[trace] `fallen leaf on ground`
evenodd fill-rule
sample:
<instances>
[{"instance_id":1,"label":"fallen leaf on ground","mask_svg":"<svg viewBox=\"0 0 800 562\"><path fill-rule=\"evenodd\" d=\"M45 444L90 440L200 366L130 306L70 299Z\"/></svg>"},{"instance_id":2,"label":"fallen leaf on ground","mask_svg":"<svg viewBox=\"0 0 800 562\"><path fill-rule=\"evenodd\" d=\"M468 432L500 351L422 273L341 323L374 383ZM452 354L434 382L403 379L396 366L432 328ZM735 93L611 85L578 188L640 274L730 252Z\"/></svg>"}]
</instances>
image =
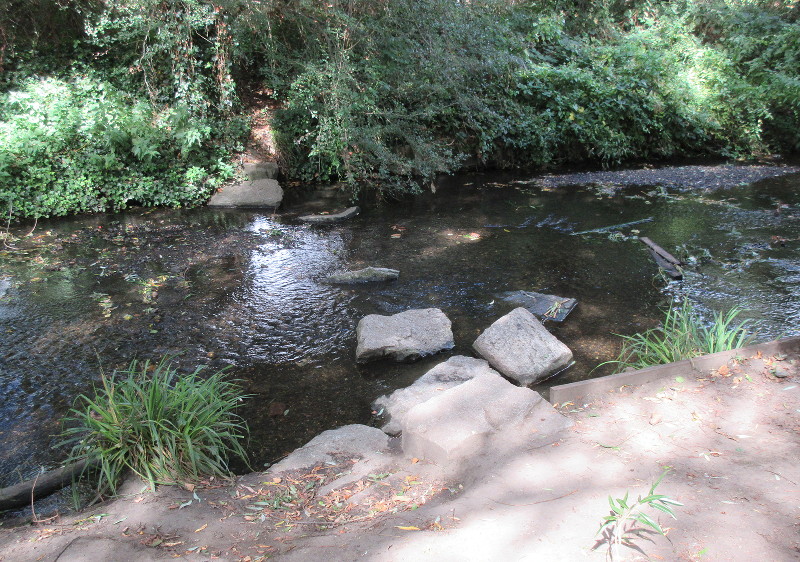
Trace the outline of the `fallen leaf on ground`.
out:
<instances>
[{"instance_id":1,"label":"fallen leaf on ground","mask_svg":"<svg viewBox=\"0 0 800 562\"><path fill-rule=\"evenodd\" d=\"M415 531L419 531L420 530L418 527L412 526L397 526L395 527L401 530Z\"/></svg>"}]
</instances>

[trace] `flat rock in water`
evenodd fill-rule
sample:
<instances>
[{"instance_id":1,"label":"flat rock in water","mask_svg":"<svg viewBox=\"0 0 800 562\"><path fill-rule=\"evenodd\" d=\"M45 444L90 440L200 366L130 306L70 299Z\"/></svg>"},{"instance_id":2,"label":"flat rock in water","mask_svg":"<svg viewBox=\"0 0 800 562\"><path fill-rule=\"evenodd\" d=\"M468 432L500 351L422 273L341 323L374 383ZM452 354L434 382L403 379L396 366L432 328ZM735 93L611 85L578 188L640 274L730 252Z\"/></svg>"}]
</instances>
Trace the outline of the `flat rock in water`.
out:
<instances>
[{"instance_id":1,"label":"flat rock in water","mask_svg":"<svg viewBox=\"0 0 800 562\"><path fill-rule=\"evenodd\" d=\"M360 207L354 206L337 213L299 216L298 220L308 223L317 224L334 223L343 221L353 217L360 213Z\"/></svg>"},{"instance_id":2,"label":"flat rock in water","mask_svg":"<svg viewBox=\"0 0 800 562\"><path fill-rule=\"evenodd\" d=\"M395 391L391 394L382 396L373 403L373 409L379 412L389 420L383 425L382 430L391 435L400 434L407 414L413 407L439 395L445 391L477 377L487 376L500 378L500 374L489 366L487 361L464 356L455 356L435 366L409 386Z\"/></svg>"},{"instance_id":3,"label":"flat rock in water","mask_svg":"<svg viewBox=\"0 0 800 562\"><path fill-rule=\"evenodd\" d=\"M405 456L429 460L441 465L448 463L459 463L479 454L492 454L492 438L499 434L511 432L517 439L521 436L532 443L543 444L556 440L558 433L571 425L570 420L558 413L540 394L529 389L516 386L501 377L494 376L478 376L414 407L407 414L402 425L402 445Z\"/></svg>"},{"instance_id":4,"label":"flat rock in water","mask_svg":"<svg viewBox=\"0 0 800 562\"><path fill-rule=\"evenodd\" d=\"M412 361L454 347L453 335L450 321L441 310L435 308L411 310L390 316L376 315L368 315L359 321L356 332L357 338L356 360L361 363L382 358L389 358L399 361Z\"/></svg>"},{"instance_id":5,"label":"flat rock in water","mask_svg":"<svg viewBox=\"0 0 800 562\"><path fill-rule=\"evenodd\" d=\"M382 452L387 450L389 445L389 437L378 428L357 424L352 424L332 430L327 430L314 438L302 447L296 450L283 460L269 468L269 472L280 472L309 467L327 462L337 462L336 457L359 458L368 456L375 452Z\"/></svg>"},{"instance_id":6,"label":"flat rock in water","mask_svg":"<svg viewBox=\"0 0 800 562\"><path fill-rule=\"evenodd\" d=\"M335 284L353 284L394 280L398 279L399 275L399 271L394 269L370 267L367 267L360 270L334 274L324 279L324 283Z\"/></svg>"},{"instance_id":7,"label":"flat rock in water","mask_svg":"<svg viewBox=\"0 0 800 562\"><path fill-rule=\"evenodd\" d=\"M480 335L473 344L473 348L495 368L503 374L523 385L528 385L548 377L569 365L572 360L572 353L568 347L553 336L546 329L527 309L521 307L515 309L495 322Z\"/></svg>"},{"instance_id":8,"label":"flat rock in water","mask_svg":"<svg viewBox=\"0 0 800 562\"><path fill-rule=\"evenodd\" d=\"M528 291L512 291L499 294L498 297L507 302L523 307L542 320L552 320L557 322L561 322L567 317L577 304L577 300L572 298L567 298Z\"/></svg>"},{"instance_id":9,"label":"flat rock in water","mask_svg":"<svg viewBox=\"0 0 800 562\"><path fill-rule=\"evenodd\" d=\"M243 171L249 180L271 179L275 179L278 174L279 168L277 164L273 162L260 162L258 163L247 163L243 164Z\"/></svg>"},{"instance_id":10,"label":"flat rock in water","mask_svg":"<svg viewBox=\"0 0 800 562\"><path fill-rule=\"evenodd\" d=\"M283 190L275 179L259 179L225 187L220 191L214 194L208 202L208 206L213 207L244 208L275 208L279 206L283 197Z\"/></svg>"}]
</instances>

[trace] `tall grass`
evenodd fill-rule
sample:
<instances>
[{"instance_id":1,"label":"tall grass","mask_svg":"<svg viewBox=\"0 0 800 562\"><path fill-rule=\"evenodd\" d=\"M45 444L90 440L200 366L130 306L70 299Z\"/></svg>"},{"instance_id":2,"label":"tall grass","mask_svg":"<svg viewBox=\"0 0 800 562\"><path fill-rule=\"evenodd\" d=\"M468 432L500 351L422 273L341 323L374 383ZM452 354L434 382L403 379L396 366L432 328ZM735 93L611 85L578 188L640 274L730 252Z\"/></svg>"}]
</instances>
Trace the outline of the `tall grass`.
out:
<instances>
[{"instance_id":1,"label":"tall grass","mask_svg":"<svg viewBox=\"0 0 800 562\"><path fill-rule=\"evenodd\" d=\"M220 371L206 378L200 376L202 366L187 376L180 376L165 358L156 365L133 361L128 368L102 379L102 387L96 389L93 397L81 395L65 421L65 444L71 445L71 460L87 459L96 460L100 468L98 491L115 493L124 473L130 469L150 484L153 489L156 484L195 481L204 476L229 476L228 459L235 456L245 459L246 454L240 442L248 432L246 424L234 411L243 397L238 386L225 378L224 372Z\"/></svg>"},{"instance_id":2,"label":"tall grass","mask_svg":"<svg viewBox=\"0 0 800 562\"><path fill-rule=\"evenodd\" d=\"M712 353L734 349L747 345L753 341L754 336L746 327L747 321L735 322L741 311L736 307L725 313L714 313L710 324L704 324L688 300L684 300L680 308L670 308L665 311L665 317L662 325L644 332L623 337L623 347L618 359L609 363L616 363L618 372L628 368L639 369L655 365L670 363Z\"/></svg>"}]
</instances>

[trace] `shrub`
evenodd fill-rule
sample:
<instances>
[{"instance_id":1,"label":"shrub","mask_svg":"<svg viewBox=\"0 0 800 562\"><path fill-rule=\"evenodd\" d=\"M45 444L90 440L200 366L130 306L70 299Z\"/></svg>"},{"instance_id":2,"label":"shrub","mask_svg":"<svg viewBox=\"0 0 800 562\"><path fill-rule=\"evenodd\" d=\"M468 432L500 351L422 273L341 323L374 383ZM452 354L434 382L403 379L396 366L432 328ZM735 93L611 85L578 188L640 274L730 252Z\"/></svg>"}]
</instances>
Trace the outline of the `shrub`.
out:
<instances>
[{"instance_id":1,"label":"shrub","mask_svg":"<svg viewBox=\"0 0 800 562\"><path fill-rule=\"evenodd\" d=\"M229 476L228 459L233 456L245 459L246 455L240 443L247 433L247 425L234 411L243 398L236 384L225 379L222 370L206 378L201 377L201 367L188 376L180 376L165 358L153 368L149 362L142 363L132 362L128 368L109 377L102 376L102 385L92 397L81 395L65 421L64 442L71 446L71 460L88 459L97 461L100 468L98 491L114 493L125 471L130 469L153 487L157 484L194 481L205 475Z\"/></svg>"},{"instance_id":2,"label":"shrub","mask_svg":"<svg viewBox=\"0 0 800 562\"><path fill-rule=\"evenodd\" d=\"M0 203L8 217L43 217L73 213L122 209L130 205L193 205L204 201L215 187L232 173L222 160L224 153L213 133L213 122L192 115L186 106L176 105L157 112L149 103L129 97L102 80L81 76L68 81L56 79L30 79L20 88L0 96Z\"/></svg>"}]
</instances>

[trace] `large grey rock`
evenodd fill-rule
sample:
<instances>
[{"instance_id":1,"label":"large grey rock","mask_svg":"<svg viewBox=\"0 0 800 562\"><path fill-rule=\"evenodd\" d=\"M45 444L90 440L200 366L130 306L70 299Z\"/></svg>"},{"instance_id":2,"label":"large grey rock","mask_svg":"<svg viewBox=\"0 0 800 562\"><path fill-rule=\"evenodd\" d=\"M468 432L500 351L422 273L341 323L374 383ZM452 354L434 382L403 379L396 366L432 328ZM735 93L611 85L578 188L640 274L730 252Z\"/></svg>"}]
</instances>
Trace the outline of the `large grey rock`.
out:
<instances>
[{"instance_id":1,"label":"large grey rock","mask_svg":"<svg viewBox=\"0 0 800 562\"><path fill-rule=\"evenodd\" d=\"M571 425L571 421L560 414L536 392L526 388L515 386L501 377L478 376L414 407L408 412L402 426L402 445L405 456L430 460L440 465L459 463L481 453L490 453L499 443L492 444L493 438L501 439L504 433L535 443L553 442L560 431Z\"/></svg>"},{"instance_id":2,"label":"large grey rock","mask_svg":"<svg viewBox=\"0 0 800 562\"><path fill-rule=\"evenodd\" d=\"M298 220L308 223L324 224L325 223L334 223L343 221L353 217L360 213L360 207L354 206L337 213L328 214L308 215L300 216Z\"/></svg>"},{"instance_id":3,"label":"large grey rock","mask_svg":"<svg viewBox=\"0 0 800 562\"><path fill-rule=\"evenodd\" d=\"M335 456L343 456L350 458L367 456L377 451L387 451L390 438L378 428L357 424L353 424L324 432L314 438L302 447L296 450L283 460L270 467L270 472L279 472L304 468L328 462L336 462Z\"/></svg>"},{"instance_id":4,"label":"large grey rock","mask_svg":"<svg viewBox=\"0 0 800 562\"><path fill-rule=\"evenodd\" d=\"M546 378L569 365L572 360L572 353L568 347L550 334L542 324L525 308L520 307L512 311L495 322L480 335L473 344L473 348L501 373L523 385L527 385Z\"/></svg>"},{"instance_id":5,"label":"large grey rock","mask_svg":"<svg viewBox=\"0 0 800 562\"><path fill-rule=\"evenodd\" d=\"M435 308L406 311L392 316L368 315L359 322L356 330L357 338L356 358L359 363L386 357L399 361L412 361L453 347L454 343L450 321L441 310Z\"/></svg>"},{"instance_id":6,"label":"large grey rock","mask_svg":"<svg viewBox=\"0 0 800 562\"><path fill-rule=\"evenodd\" d=\"M279 166L274 162L260 162L258 163L247 163L243 164L243 171L249 180L272 179L278 178Z\"/></svg>"},{"instance_id":7,"label":"large grey rock","mask_svg":"<svg viewBox=\"0 0 800 562\"><path fill-rule=\"evenodd\" d=\"M491 368L488 363L484 360L463 356L455 356L435 366L409 386L395 391L391 394L382 396L373 403L373 408L386 418L387 422L383 425L382 430L390 435L394 435L400 432L407 414L413 407L439 395L447 390L479 376L501 377L499 373Z\"/></svg>"},{"instance_id":8,"label":"large grey rock","mask_svg":"<svg viewBox=\"0 0 800 562\"><path fill-rule=\"evenodd\" d=\"M214 194L208 202L208 206L215 207L261 208L274 208L279 206L283 197L283 190L275 179L259 179L225 187L220 191Z\"/></svg>"},{"instance_id":9,"label":"large grey rock","mask_svg":"<svg viewBox=\"0 0 800 562\"><path fill-rule=\"evenodd\" d=\"M398 279L399 275L399 271L394 269L384 268L378 268L370 266L356 271L345 272L334 274L324 279L324 283L337 284L352 284L372 282L378 282Z\"/></svg>"}]
</instances>

